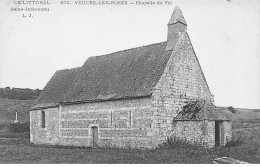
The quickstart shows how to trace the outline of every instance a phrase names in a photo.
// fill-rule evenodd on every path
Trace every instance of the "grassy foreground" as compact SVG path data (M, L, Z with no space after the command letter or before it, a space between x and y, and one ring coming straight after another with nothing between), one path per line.
M165 148L149 150L127 149L84 148L80 147L51 146L43 146L30 144L28 139L23 138L15 139L0 138L0 163L45 163L49 164L58 163L68 163L66 164L77 163L81 164L90 163L110 163L108 164L115 163L138 163L142 164L175 163L181 164L188 163L212 163L212 159L225 156L234 158L251 163L260 163L260 147L255 145L243 144L233 147L228 148L206 149L191 147L185 147L181 146L173 149L167 149Z
M233 136L235 140L242 140L243 143L236 144L231 147L226 147L214 149L206 149L184 145L179 145L177 144L170 148L164 148L149 150L127 149L84 148L80 147L49 146L43 145L34 145L29 143L29 132L19 133L15 133L10 129L8 129L6 124L2 124L0 127L0 163L28 163L33 164L37 163L52 164L58 163L75 164L77 163L82 164L88 163L93 164L97 163L100 164L131 164L129 163L141 164L178 163L176 164L212 163L213 159L226 156L251 163L260 163L260 110L255 110L239 109L237 113L232 114L233 130ZM10 122L15 114L7 115L3 113L8 113L6 109L6 112L0 112L1 116ZM9 108L0 104L0 110ZM24 116L24 121L28 120L29 116ZM1 104L5 104L8 102L0 103Z
M151 150L129 149L113 149L97 148L69 147L61 146L39 145L34 145L29 143L29 132L19 133L14 133L9 130L2 130L0 134L0 163L43 163L52 164L59 163L74 164L76 163L83 164L89 163L93 164L97 163L100 164L104 163L113 164L132 163L143 164L176 163L178 164L211 163L213 159L226 156L251 163L260 163L260 127L255 124L249 124L254 127L243 126L239 126L239 128L233 129L233 141L240 141L237 143L235 142L227 147L212 149L205 149L198 147L180 143L174 143L165 147Z

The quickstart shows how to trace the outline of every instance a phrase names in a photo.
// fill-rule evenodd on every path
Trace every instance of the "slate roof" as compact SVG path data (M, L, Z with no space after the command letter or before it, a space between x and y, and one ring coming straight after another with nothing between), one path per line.
M78 68L57 71L45 87L41 94L32 107L31 110L42 108L56 107L61 103L89 102L98 101L142 97L150 96L154 87L155 87L163 73L170 56L176 52L181 39L186 35L188 36L187 32L182 32L176 41L178 41L173 50L166 50L167 42L163 42L135 48L112 53L105 55L92 57L88 58L82 67ZM186 23L180 9L176 7L170 20L169 24L180 22L186 25Z
M62 101L64 94L66 94L70 84L71 84L80 68L79 67L77 68L68 69L60 70L56 71L55 73L47 84L44 88L40 95L35 101L31 108L31 109L44 108L53 107L59 105L59 102Z
M187 24L182 13L181 9L177 6L176 6L172 15L168 24L169 25L174 24L179 22L184 24L187 25Z
M62 102L70 103L79 102L84 102L109 100L138 97L143 97L150 96L153 88L158 82L173 51L165 51L165 48L168 42L162 42L154 44L121 51L101 56L89 57L82 67L57 71L47 84L40 95L35 102L31 109L32 110L44 108L57 107Z
M82 66L65 96L63 102L93 101L113 99L118 99L134 97L147 96L151 95L152 88L157 84L164 70L172 51L165 51L166 42L163 42L150 45L117 52L106 55L93 57L88 58L84 65Z
M101 56L89 57L82 67L57 71L45 87L40 95L31 108L33 110L43 108L56 107L61 103L90 102L108 100L143 97L150 96L154 87L155 87L164 71L171 54L175 54L178 49L180 43L187 33L183 32L180 36L174 50L166 51L165 49L168 42L163 42L116 52Z
M221 108L217 107L213 104L210 102L203 100L197 100L199 101L194 101L190 102L184 106L180 113L178 113L178 115L172 120L231 120L231 116L225 112L226 108Z

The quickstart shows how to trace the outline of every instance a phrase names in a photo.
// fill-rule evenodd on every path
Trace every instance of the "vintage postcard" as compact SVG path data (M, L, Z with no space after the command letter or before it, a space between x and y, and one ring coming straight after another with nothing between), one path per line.
M162 164L202 164L207 163L228 164L260 163L260 1L256 0L247 1L243 0L84 0L2 0L0 6L0 163L57 164Z

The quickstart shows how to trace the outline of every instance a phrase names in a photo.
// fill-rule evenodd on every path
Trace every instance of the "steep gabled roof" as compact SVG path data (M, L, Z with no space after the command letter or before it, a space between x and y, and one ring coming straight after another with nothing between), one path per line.
M226 114L227 112L222 111L225 110L218 107L217 107L210 102L203 100L197 100L199 101L194 101L190 102L184 106L180 113L173 119L176 120L231 120L231 119L230 115Z
M80 68L76 68L60 70L56 71L55 73L45 87L40 95L36 100L32 106L31 109L45 108L49 107L53 107L57 105L62 101L63 97L66 93L68 89L75 77Z
M87 60L81 68L57 71L50 81L48 83L39 97L36 101L32 109L37 109L43 107L55 107L60 103L91 102L96 101L120 99L129 98L150 96L153 90L163 73L170 56L175 54L179 47L180 43L187 34L186 32L180 31L177 36L173 36L176 43L168 42L157 43L146 46L125 50L101 56L91 57L87 59ZM187 25L185 20L179 7L176 7L170 20L169 24L181 23ZM166 47L171 46L171 49L166 49Z
M151 95L152 88L156 85L159 80L170 57L172 51L165 51L166 42L162 42L146 46L131 49L117 52L106 55L93 57L88 58L84 65L82 66L64 98L63 102L93 101L101 100L116 99L135 97L146 96Z
M180 36L174 50L170 51L165 51L165 49L167 42L158 43L122 51L112 53L107 55L91 57L87 59L83 66L79 68L69 69L57 71L45 87L38 99L35 101L35 105L32 106L32 110L41 108L56 107L61 102L69 103L99 101L141 97L150 96L154 87L155 87L163 73L170 56L175 54L181 42L186 35L189 35L184 31Z

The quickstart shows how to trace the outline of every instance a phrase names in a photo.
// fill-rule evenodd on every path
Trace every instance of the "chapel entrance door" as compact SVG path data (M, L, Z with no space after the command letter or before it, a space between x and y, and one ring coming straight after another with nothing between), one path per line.
M215 147L219 147L220 145L220 130L219 121L215 121Z
M91 126L92 136L92 147L97 147L98 145L98 127L94 126L92 128Z
M221 146L225 145L224 144L224 126L223 121L215 121L215 145L216 147Z

